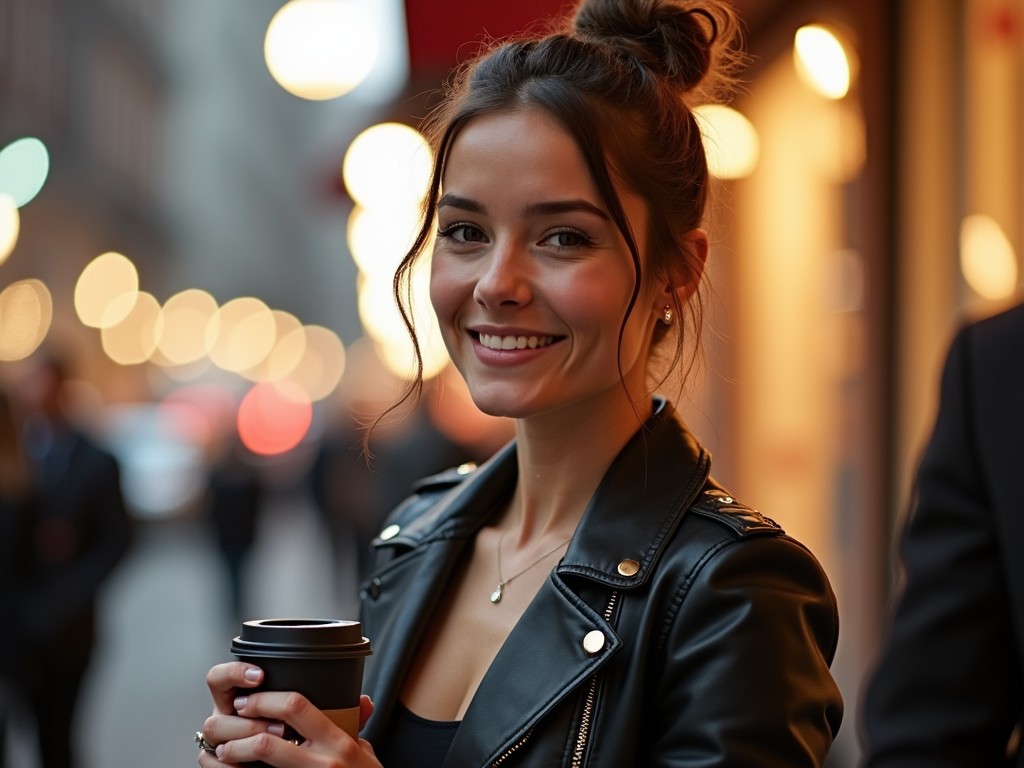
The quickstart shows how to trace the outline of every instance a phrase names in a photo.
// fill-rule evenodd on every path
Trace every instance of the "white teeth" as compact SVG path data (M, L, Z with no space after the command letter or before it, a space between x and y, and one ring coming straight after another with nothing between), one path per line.
M479 338L482 345L490 349L505 350L545 347L553 342L553 337L549 336L537 337L539 336L503 336L480 334Z

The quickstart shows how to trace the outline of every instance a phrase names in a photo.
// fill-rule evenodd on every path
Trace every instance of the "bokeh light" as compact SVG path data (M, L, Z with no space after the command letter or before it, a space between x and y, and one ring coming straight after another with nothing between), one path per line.
M275 343L265 358L252 368L241 372L244 377L253 381L275 381L283 379L293 371L301 360L306 348L306 333L301 323L293 314L280 310L271 311L275 325Z
M415 128L401 123L388 122L371 126L356 136L346 152L342 166L342 176L348 193L358 204L368 207L383 206L390 211L398 205L417 206L426 194L430 179L432 164L432 151L424 137Z
M43 283L35 278L12 283L0 293L0 360L11 361L24 359L33 353L47 336L52 322L53 314L53 302L49 291Z
M343 96L361 83L373 67L378 53L378 33L360 8L345 0L292 0L279 9L268 26L264 42L264 53L267 66L274 79L289 93L308 100L325 100Z
M49 154L43 142L33 137L26 137L12 142L0 151L0 193L10 195L17 207L24 206L35 198L45 183L49 173L50 163Z
M357 206L350 212L347 225L347 242L353 259L361 272L374 279L381 277L391 279L397 267L412 245L420 225L422 214L418 205L406 204L397 204L393 206L378 205L370 208Z
M237 421L238 433L244 445L252 452L261 455L274 455L284 453L299 444L308 432L312 422L312 405L300 387L289 382L261 382L253 385L243 398L239 406Z
M818 93L829 99L841 99L848 93L852 78L852 54L843 44L834 32L822 25L812 24L800 28L796 31L794 41L794 55L798 73L803 80Z
M138 272L133 263L124 255L114 252L108 252L94 258L80 274L74 292L74 306L80 320L84 325L96 328L108 327L119 323L132 310L139 287Z
M270 308L262 301L253 297L241 297L232 300L221 306L207 324L205 338L208 354L213 363L224 370L238 373L253 368L265 359L272 349L276 341L276 323Z
M288 376L288 380L299 387L311 401L316 402L328 397L336 388L344 372L346 365L346 350L340 338L330 329L317 325L306 325L300 330L304 337L304 348L302 356ZM293 331L291 335L300 331Z
M218 309L217 303L213 296L207 292L199 289L186 289L170 297L162 306L162 327L157 349L169 365L183 365L197 361L206 355L205 331L209 322Z
M358 292L358 308L360 319L367 333L373 340L383 363L394 375L407 380L415 374L415 361L411 340L392 295L391 280L366 278L359 281ZM414 268L412 279L412 313L424 366L423 374L426 379L435 376L448 364L449 359L436 318L429 301L429 261L425 259Z
M121 365L135 365L147 362L155 351L158 341L157 327L160 319L160 306L155 297L146 292L142 291L137 294L130 310L119 322L101 329L101 340L104 351L112 361Z
M967 283L977 294L987 299L1002 299L1011 296L1015 292L1018 276L1018 264L1015 250L1005 232L995 220L989 216L976 214L965 217L960 227L960 251L961 269Z
M702 135L710 172L717 178L728 179L742 178L752 173L757 164L760 150L759 136L752 123L738 111L725 105L709 104L696 107L694 114Z
M18 207L10 194L0 192L0 264L7 260L14 248L18 240L20 229L20 216Z

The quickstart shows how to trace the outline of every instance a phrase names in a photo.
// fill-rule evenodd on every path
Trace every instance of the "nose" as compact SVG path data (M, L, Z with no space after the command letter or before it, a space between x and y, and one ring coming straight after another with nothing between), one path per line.
M512 308L528 304L532 297L531 280L531 262L529 254L526 249L509 242L495 245L482 262L482 271L478 278L474 287L474 299L479 305L489 309Z

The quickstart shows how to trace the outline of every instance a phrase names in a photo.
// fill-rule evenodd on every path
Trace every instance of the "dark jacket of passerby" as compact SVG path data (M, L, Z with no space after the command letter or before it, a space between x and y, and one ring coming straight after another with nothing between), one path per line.
M1013 309L962 328L951 345L942 379L940 403L935 425L920 462L911 514L900 545L905 581L878 664L869 683L863 717L866 763L870 768L1024 765L1018 732L1024 715L1024 528L1024 304Z

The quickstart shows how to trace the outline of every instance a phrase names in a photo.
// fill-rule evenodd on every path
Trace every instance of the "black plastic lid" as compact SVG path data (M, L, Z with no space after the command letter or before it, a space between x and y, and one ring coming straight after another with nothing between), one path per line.
M247 621L243 623L240 636L235 637L231 644L231 653L250 657L289 658L339 658L358 657L371 655L370 641L361 635L361 624L357 620L293 619L268 619Z

